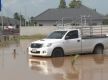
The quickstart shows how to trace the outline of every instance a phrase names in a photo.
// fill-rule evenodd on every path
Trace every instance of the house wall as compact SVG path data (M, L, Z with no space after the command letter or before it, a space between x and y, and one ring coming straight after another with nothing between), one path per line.
M37 21L37 26L41 26L39 25L46 26L52 26L56 25L56 21Z
M53 26L62 25L62 21L37 21L37 26L41 26L39 25L42 24L42 26ZM73 22L71 21L63 21L63 24L71 24ZM78 22L77 21L77 23L78 23Z
M28 26L30 27L21 27L20 30L20 35L23 36L27 36L34 35L38 34L47 35L51 32L58 29L57 27L51 26L45 26L39 27L41 26L34 26L36 27L32 26Z

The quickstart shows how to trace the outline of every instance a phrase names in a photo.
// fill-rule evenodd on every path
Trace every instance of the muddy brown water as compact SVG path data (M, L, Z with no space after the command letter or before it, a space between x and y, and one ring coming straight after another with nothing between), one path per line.
M67 56L60 58L51 58L33 57L29 57L29 55L27 53L27 48L32 40L21 40L21 41L10 44L4 47L1 47L0 50L0 80L108 80L108 58L107 51L106 50L104 55L99 54L93 55L94 54L81 55L79 56L74 65L72 65L72 60L74 56Z

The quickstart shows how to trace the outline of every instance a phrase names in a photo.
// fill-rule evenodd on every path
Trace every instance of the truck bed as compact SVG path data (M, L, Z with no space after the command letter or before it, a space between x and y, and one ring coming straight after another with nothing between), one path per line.
M82 39L90 39L103 38L108 38L108 36L104 35L89 35L91 36L88 35L86 36L82 36Z

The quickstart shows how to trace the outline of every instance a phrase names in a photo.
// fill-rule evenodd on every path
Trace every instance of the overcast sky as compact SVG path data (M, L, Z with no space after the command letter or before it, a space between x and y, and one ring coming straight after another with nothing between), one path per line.
M16 12L20 12L27 17L36 16L47 9L52 8L57 8L59 4L59 1L61 0L2 0L2 10L1 14L4 15L6 15L12 17L13 13ZM108 0L81 0L83 4L93 9L95 9L100 13L104 14L108 14ZM71 0L66 0L67 4L68 5Z

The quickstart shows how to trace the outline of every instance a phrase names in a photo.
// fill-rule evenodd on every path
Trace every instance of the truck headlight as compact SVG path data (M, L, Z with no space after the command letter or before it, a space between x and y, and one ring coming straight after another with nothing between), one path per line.
M49 47L53 44L51 43L49 43L45 46Z

